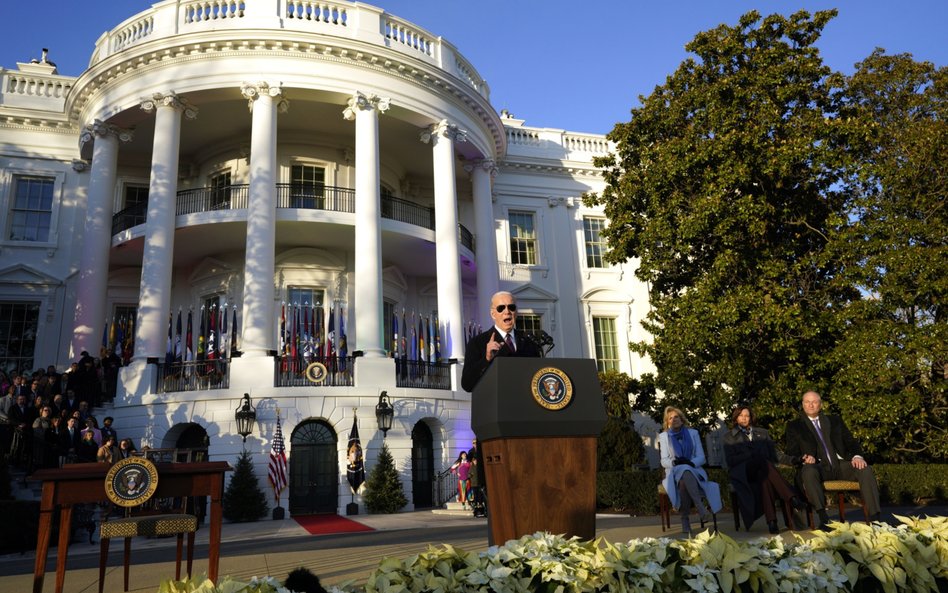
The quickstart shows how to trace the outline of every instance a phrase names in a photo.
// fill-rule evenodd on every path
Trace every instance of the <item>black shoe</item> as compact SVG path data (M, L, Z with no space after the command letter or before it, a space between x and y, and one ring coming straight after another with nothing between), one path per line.
M790 500L790 505L791 503L792 508L799 510L805 510L807 507L807 503L803 500L797 496L793 496Z
M819 519L819 522L821 526L825 525L829 523L829 517L825 509L817 509L817 515Z
M768 530L770 534L779 534L779 530L777 522L775 520L773 521L769 521L767 522Z
M877 513L870 516L870 521L873 522L882 522L882 518L881 513Z
M826 523L822 523L818 526L817 530L825 532L829 532L833 531L833 528L831 527Z

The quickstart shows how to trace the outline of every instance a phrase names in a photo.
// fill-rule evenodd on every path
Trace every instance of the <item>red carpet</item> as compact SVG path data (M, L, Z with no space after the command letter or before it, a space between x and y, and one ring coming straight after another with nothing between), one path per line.
M311 534L316 535L360 532L373 531L373 528L367 526L344 517L332 514L321 514L317 515L293 516L293 518L305 529Z

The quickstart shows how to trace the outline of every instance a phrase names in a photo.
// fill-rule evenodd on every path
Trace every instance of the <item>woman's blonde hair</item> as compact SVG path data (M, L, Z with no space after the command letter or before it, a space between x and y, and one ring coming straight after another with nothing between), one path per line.
M667 406L664 411L663 424L663 429L667 430L670 426L670 415L677 414L681 418L683 426L688 426L689 424L688 420L684 413L679 409L675 407L671 406Z

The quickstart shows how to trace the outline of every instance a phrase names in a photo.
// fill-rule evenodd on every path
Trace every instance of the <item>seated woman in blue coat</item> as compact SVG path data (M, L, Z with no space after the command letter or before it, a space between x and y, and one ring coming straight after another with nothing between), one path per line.
M722 507L720 493L718 484L708 480L708 476L702 468L706 460L698 431L687 427L687 420L682 411L674 407L665 407L663 425L665 430L659 434L658 439L661 455L661 464L665 469L665 477L663 483L671 504L681 514L682 532L688 536L692 535L689 516L690 508L694 505L702 522L711 519L711 513L717 513ZM703 504L702 499L706 500L710 510Z

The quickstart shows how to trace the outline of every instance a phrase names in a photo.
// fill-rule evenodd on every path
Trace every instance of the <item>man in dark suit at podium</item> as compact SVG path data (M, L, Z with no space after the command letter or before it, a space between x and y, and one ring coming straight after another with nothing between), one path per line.
M533 341L515 330L517 311L516 299L510 292L502 291L494 294L491 300L490 316L494 322L493 327L471 339L466 346L464 367L462 373L461 386L465 391L472 392L478 381L488 368L496 356L541 357L541 352Z

